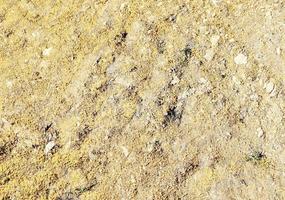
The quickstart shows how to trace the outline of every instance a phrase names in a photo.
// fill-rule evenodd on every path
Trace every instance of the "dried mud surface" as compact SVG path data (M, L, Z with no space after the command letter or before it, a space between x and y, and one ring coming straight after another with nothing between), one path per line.
M63 1L47 0L0 0L0 199L54 199L58 200L77 199L200 199L253 199L280 200L285 198L285 123L284 119L285 105L285 2L281 0L152 0L67 0Z

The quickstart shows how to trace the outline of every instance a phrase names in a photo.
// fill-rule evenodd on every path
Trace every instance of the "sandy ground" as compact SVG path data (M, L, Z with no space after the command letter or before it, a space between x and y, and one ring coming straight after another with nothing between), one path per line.
M241 199L280 200L285 198L285 89L285 2L280 0L82 0L0 0L0 199L11 200L26 199L85 200L102 199L143 199L218 200Z

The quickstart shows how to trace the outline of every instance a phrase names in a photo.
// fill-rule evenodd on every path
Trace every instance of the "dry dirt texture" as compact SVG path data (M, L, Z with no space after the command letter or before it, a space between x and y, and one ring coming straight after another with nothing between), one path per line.
M142 200L177 199L183 200L194 199L201 200L205 199L226 200L230 199L275 200L285 199L285 0L61 0L0 0L0 199L6 200L53 199L57 200L98 199Z

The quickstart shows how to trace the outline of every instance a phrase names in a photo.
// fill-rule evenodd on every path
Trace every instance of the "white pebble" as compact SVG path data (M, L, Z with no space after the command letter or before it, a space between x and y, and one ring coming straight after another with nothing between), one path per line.
M46 49L44 49L42 53L44 57L45 56L49 56L52 50L52 47Z
M129 154L129 152L127 148L123 146L121 146L122 151L126 158Z
M220 38L220 36L218 35L213 35L211 38L211 42L212 46L216 46L217 45Z
M14 83L10 80L8 80L6 81L6 85L10 90L12 88L13 84Z
M263 132L262 128L258 127L260 128L257 128L257 135L259 138L263 138L264 136L264 130Z
M239 53L234 59L234 62L238 65L242 65L247 64L247 56L243 54Z
M206 53L204 57L207 61L211 61L212 60L214 56L214 52L213 49L208 49L207 48Z
M232 137L232 133L230 132L225 132L225 135L226 139L231 139Z
M90 150L88 153L90 161L91 160L95 160L96 158L96 156L93 152L93 150Z
M266 83L264 87L266 91L266 92L270 94L274 89L274 83L270 81Z
M174 85L180 82L179 78L175 75L174 74L173 80L172 78L171 84Z
M120 11L122 11L128 6L127 3L122 3L120 7Z
M39 38L40 36L40 32L36 31L34 31L33 33L32 31L32 36L35 38Z
M211 2L215 5L219 5L217 4L221 3L222 0L211 0Z
M235 84L240 85L241 83L241 82L237 77L233 76L232 79Z
M254 93L255 94L251 94L250 97L250 99L253 101L257 101L259 97L258 95Z
M234 43L235 41L232 37L229 41L230 43Z
M44 152L46 154L50 153L48 152L51 151L54 147L56 145L54 141L50 141L50 143L49 141L45 147Z
M276 54L279 55L281 54L281 48L279 47L277 48L276 49Z
M201 84L203 84L207 83L207 79L206 79L202 77L197 81Z

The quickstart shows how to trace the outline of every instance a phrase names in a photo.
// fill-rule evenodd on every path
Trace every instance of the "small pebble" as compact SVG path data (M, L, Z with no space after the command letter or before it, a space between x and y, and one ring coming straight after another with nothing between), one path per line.
M32 31L32 36L35 38L39 38L40 37L40 33L38 31L34 31L33 33Z
M221 3L222 0L211 0L211 2L215 5L219 5L217 4Z
M240 53L234 58L234 62L238 65L242 65L247 64L247 56L243 55L245 54Z
M225 135L226 139L231 139L232 137L232 133L230 132L225 132Z
M12 88L13 84L14 83L10 80L8 80L6 81L6 85L10 90Z
M281 50L279 46L277 49L276 47L276 54L279 55L281 54Z
M241 83L241 81L235 76L233 76L232 79L235 84L240 85Z
M44 57L45 56L49 56L52 50L52 47L46 49L44 49L42 53Z
M270 81L266 83L264 87L266 91L266 92L270 94L274 89L274 83Z
M211 37L211 42L212 46L216 46L217 45L220 38L220 36L219 35L215 35Z
M126 158L129 154L129 152L127 148L123 146L121 146L122 151Z
M253 101L257 101L259 97L258 95L254 93L255 94L251 94L250 97L250 99Z
M264 136L264 130L263 132L262 128L259 127L257 130L257 135L259 138L263 138Z
M232 37L229 41L230 43L234 43L235 41Z
M91 160L95 160L96 158L96 156L93 152L93 150L90 150L88 153L90 161Z
M127 3L122 3L120 7L120 11L122 11L128 6Z
M203 78L201 78L197 81L201 84L203 84L207 83L207 79L206 79L202 77Z
M45 147L44 152L46 154L50 153L48 152L51 151L55 146L56 145L54 141L50 141L50 143L49 141Z
M175 75L174 74L173 80L172 78L171 84L174 85L180 82L179 78Z
M212 60L214 56L214 52L213 49L208 49L207 48L206 53L204 57L207 61L211 61Z

